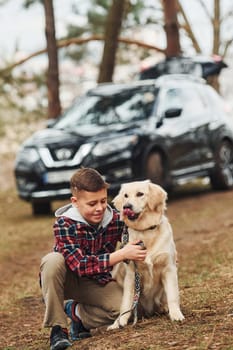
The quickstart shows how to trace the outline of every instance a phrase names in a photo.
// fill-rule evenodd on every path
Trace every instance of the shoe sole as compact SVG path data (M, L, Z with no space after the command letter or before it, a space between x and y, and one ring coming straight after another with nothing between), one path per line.
M92 335L88 332L80 332L78 336L79 337L74 336L71 334L70 336L73 341L80 340L91 337Z
M73 345L68 341L66 340L62 341L59 341L59 343L55 343L57 344L51 346L50 349L51 350L64 350Z

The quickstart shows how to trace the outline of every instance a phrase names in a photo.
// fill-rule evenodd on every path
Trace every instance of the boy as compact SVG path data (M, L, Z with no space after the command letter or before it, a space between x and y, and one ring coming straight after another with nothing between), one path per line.
M147 252L134 242L130 242L119 250L115 250L117 242L121 241L121 236L126 230L124 223L120 220L119 213L107 204L107 191L108 185L96 170L89 168L80 168L72 177L70 183L72 196L71 203L57 210L55 214L57 219L54 225L54 233L55 239L54 252L47 254L41 261L41 278L42 292L46 307L44 322L44 327L52 327L50 338L50 350L62 350L72 345L69 341L67 327L67 315L71 320L70 336L73 341L91 336L90 329L110 324L118 317L122 295L122 290L111 277L111 271L114 265L126 259L138 261L144 261Z

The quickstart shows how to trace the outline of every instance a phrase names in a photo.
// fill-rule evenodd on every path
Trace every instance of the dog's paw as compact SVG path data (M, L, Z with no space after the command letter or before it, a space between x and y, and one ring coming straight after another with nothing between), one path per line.
M126 326L128 322L128 316L124 315L125 316L118 317L113 324L107 327L107 331L117 329L122 328Z
M121 328L125 327L128 323L128 318L130 317L126 317L122 316L119 321L119 327Z
M169 315L171 320L174 321L182 321L184 320L184 316L180 310L179 309L177 310L173 310L171 311L170 309Z
M114 330L115 329L119 329L120 328L120 324L119 319L116 319L114 323L107 327L107 331Z

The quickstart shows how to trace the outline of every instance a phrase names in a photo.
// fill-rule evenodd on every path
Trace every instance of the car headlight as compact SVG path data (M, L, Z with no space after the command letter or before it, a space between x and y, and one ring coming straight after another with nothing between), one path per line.
M93 148L92 153L95 156L105 156L112 153L116 151L121 151L126 149L130 146L137 143L138 137L135 135L129 135L127 136L121 137L111 140L102 141L100 142Z
M16 158L16 162L20 162L33 163L37 162L40 158L40 157L36 149L35 148L31 148L25 147L27 148L22 148L19 152Z
M75 156L73 161L75 162L73 163L81 163L84 158L89 154L93 146L93 144L91 143L87 143L82 145L81 145L78 151Z

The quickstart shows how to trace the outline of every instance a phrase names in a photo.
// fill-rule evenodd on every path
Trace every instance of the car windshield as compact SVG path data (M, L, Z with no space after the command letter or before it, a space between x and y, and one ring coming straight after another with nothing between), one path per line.
M147 86L129 90L116 94L108 95L91 95L91 94L80 97L65 113L58 121L55 125L55 128L63 129L66 128L72 128L78 126L85 126L92 125L105 126L119 123L124 124L145 119L151 116L156 105L157 90L152 86Z

